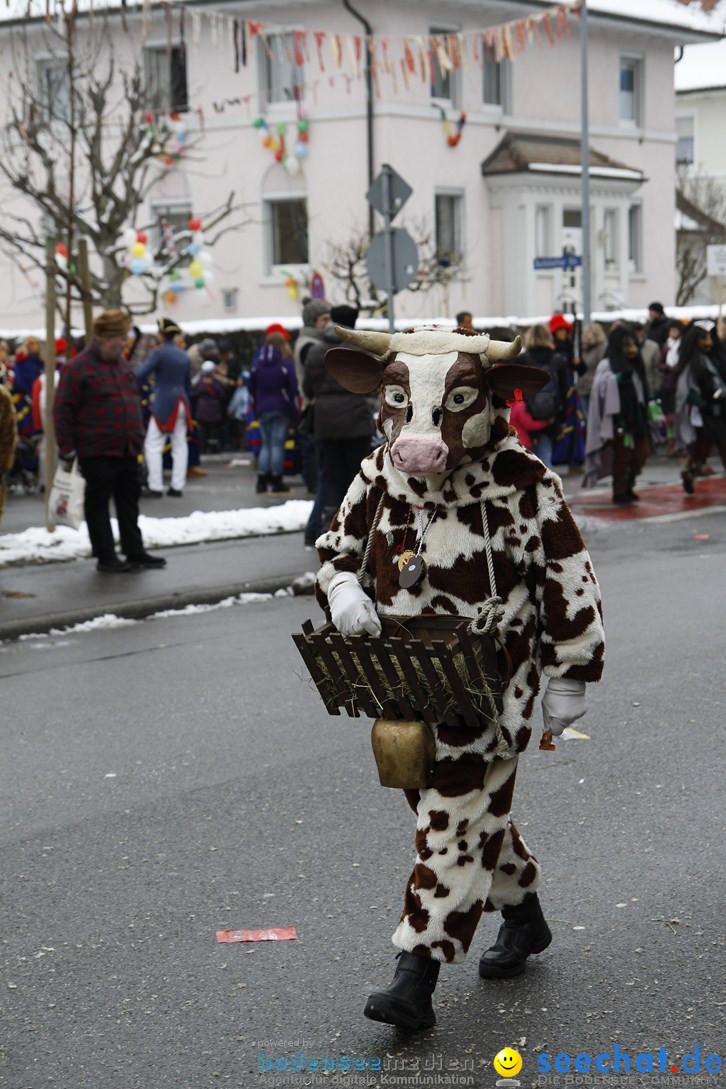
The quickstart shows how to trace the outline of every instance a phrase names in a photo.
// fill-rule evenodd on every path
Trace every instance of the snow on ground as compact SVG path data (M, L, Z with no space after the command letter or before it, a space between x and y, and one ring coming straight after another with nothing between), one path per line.
M43 633L30 633L21 635L17 641L24 642L44 640L56 637L93 632L131 626L148 621L201 614L239 605L271 601L275 598L295 596L291 586L272 593L247 592L228 597L214 604L189 605L183 608L162 610L141 619L124 618L112 613L103 614L88 621L82 622L60 629L52 629ZM56 646L67 645L65 642ZM48 644L38 644L44 647Z
M290 500L271 508L245 508L234 510L205 512L197 511L186 517L156 518L140 515L139 522L145 546L150 549L303 530L307 522L312 505L312 500ZM14 564L40 563L78 559L90 556L91 548L85 522L77 531L68 527L58 527L53 534L40 527L32 527L19 533L0 536L0 568ZM118 528L116 520L112 519L113 536L118 543Z

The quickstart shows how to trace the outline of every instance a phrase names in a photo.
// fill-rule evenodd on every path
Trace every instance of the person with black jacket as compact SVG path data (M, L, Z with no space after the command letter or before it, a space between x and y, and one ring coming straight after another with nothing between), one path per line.
M322 525L326 528L359 470L362 459L370 452L374 426L374 405L369 397L345 390L325 369L324 358L327 351L344 343L335 331L335 324L353 329L359 312L351 306L343 305L331 308L331 323L324 329L322 340L311 345L306 358L302 391L314 404L314 440L322 455L323 472L319 475L316 499Z
M676 424L679 437L688 450L688 459L681 475L684 489L688 495L694 493L694 477L704 474L704 466L712 445L716 446L726 469L726 358L722 344L716 340L714 321L698 320L689 327L682 338L677 368L676 403Z
M670 324L663 307L661 303L656 301L651 303L648 308L649 320L645 329L645 338L655 341L661 349L668 338L668 333Z

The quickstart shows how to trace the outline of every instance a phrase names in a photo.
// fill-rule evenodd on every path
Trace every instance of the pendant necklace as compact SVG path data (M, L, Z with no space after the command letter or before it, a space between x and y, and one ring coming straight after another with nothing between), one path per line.
M412 515L412 507L409 507L406 523L403 534L402 542L396 549L397 555L394 562L398 565L399 574L412 558L415 554L413 550L406 547L406 543Z
M401 558L404 562L399 577L399 584L403 589L408 589L416 584L424 575L426 571L426 564L421 552L428 532L438 512L434 509L424 529L422 508L417 508L419 525L419 539L416 551L407 558L408 553L404 552Z

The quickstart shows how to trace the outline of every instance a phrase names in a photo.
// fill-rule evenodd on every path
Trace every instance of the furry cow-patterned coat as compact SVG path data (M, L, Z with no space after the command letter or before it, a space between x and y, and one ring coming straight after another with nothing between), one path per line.
M531 737L531 720L542 674L594 683L600 679L603 667L604 637L599 586L581 536L563 497L559 478L530 453L507 428L507 410L500 410L488 452L480 461L464 463L437 479L406 477L392 464L386 443L365 459L328 531L317 542L322 564L317 583L319 602L325 607L327 586L337 571L358 572L379 504L383 500L362 584L371 584L376 608L380 615L454 614L472 618L490 594L482 516L484 508L491 538L496 589L505 607L498 634L504 650L499 652L502 677L508 674L507 657L512 660L498 728L483 728L476 747L484 761L523 752ZM399 547L414 548L420 523L425 527L435 510L421 553L426 563L426 576L408 590L399 587Z

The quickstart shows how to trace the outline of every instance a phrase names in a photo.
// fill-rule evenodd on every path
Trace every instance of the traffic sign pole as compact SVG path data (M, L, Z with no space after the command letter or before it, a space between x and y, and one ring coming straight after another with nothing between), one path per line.
M588 0L582 0L579 10L580 14L580 65L581 87L581 194L582 210L581 215L582 251L583 327L591 322L591 249L590 230L589 141L588 57Z
M391 226L391 167L385 163L382 167L382 189L383 193L385 248L385 289L387 297L387 306L389 326L389 332L395 332L394 314L393 251L393 236Z

